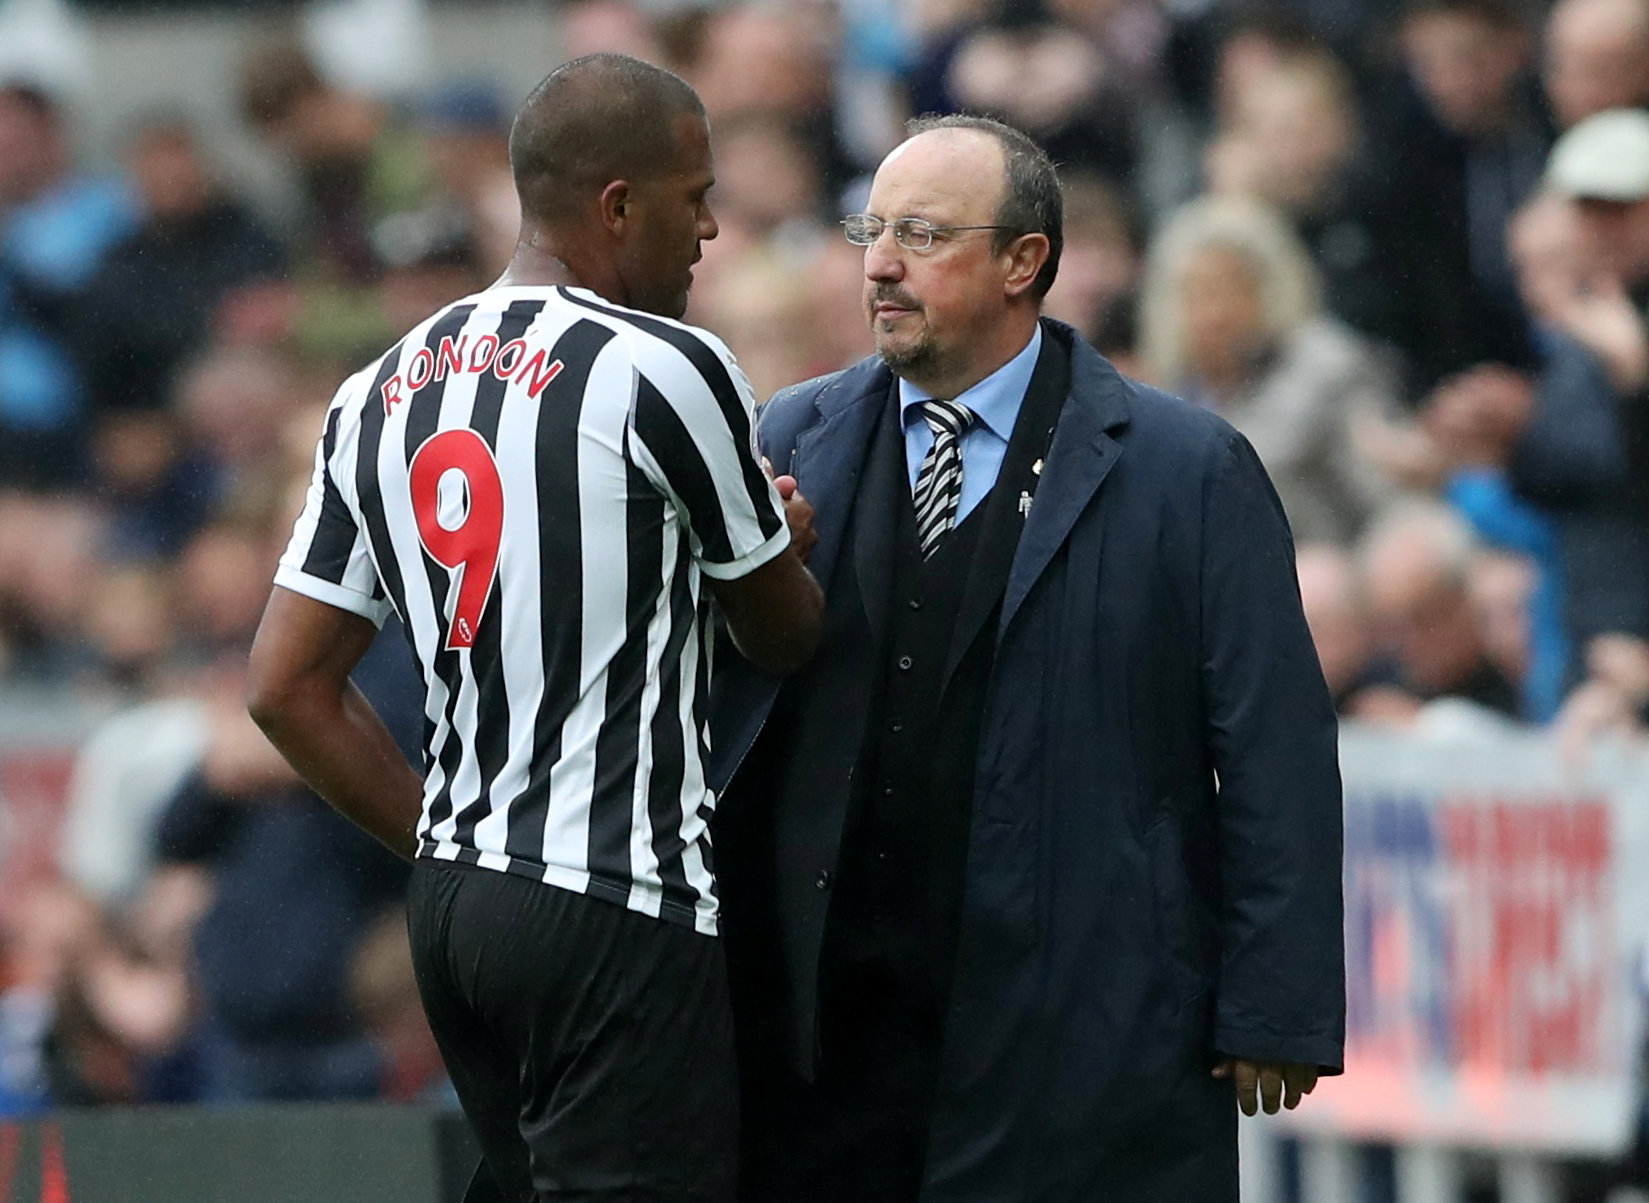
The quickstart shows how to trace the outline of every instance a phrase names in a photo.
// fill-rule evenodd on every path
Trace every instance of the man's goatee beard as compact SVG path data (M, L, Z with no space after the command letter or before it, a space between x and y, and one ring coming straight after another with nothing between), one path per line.
M930 343L924 341L902 349L890 349L878 344L877 353L882 361L895 375L907 376L914 372L919 374L932 367L935 359L934 350Z

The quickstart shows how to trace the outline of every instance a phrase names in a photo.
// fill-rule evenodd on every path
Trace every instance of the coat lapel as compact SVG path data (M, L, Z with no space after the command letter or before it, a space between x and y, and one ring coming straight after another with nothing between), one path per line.
M875 431L892 375L878 364L863 373L850 372L815 402L820 421L799 434L788 472L797 478L799 490L815 508L814 526L818 539L808 565L827 594L831 576L839 557L870 440ZM786 467L775 463L775 472L784 473Z
M1122 444L1107 433L1128 423L1127 384L1111 365L1063 325L1044 319L1044 333L1061 338L1071 349L1071 389L1060 415L1035 497L1017 548L1004 599L999 631L1005 631L1029 592L1054 557L1122 453Z
M1038 359L1008 443L995 485L982 503L984 524L973 558L943 671L942 689L1002 599L1026 518L1021 509L1021 495L1034 495L1042 478L1032 467L1048 453L1051 435L1068 394L1071 376L1069 346L1045 333Z
M911 506L904 433L899 420L894 390L890 387L880 406L880 419L875 425L862 482L857 494L862 501L851 526L857 585L872 636L873 646L880 646L888 621L888 603L893 577L892 566L900 527L899 505Z

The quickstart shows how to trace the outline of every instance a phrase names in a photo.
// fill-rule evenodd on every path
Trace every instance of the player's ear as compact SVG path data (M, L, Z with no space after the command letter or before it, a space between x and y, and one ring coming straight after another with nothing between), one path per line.
M632 189L626 180L613 180L603 190L599 199L599 210L602 223L609 231L619 234L630 217L634 199Z

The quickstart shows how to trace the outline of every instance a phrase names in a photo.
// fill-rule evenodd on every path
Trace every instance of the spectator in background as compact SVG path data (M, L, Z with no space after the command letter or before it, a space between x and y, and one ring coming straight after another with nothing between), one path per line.
M308 791L245 715L239 681L234 679L208 699L208 736L201 764L172 797L160 821L157 844L163 864L197 866L211 873L213 898L194 935L194 958L204 1020L199 1046L202 1096L212 1102L314 1098L373 1098L378 1092L383 1068L376 1048L355 1020L348 990L350 959L369 923L403 889L404 869L365 834L339 823L328 807Z
M180 367L206 344L220 303L235 290L278 277L284 269L284 250L249 212L219 189L191 128L180 118L160 117L141 123L129 143L126 159L144 213L138 228L112 250L83 298L82 356L89 393L100 414L94 430L92 464L96 485L115 510L114 548L122 555L141 557L174 552L204 518L211 499L209 474L183 443L180 426L170 408Z
M166 803L204 755L208 728L205 704L189 690L143 698L99 724L78 748L60 830L57 861L64 877L87 896L106 906L119 906L138 896L155 868L154 828ZM170 628L171 610L165 612Z
M1394 401L1376 358L1353 334L1320 315L1317 277L1303 246L1276 213L1246 199L1218 198L1195 202L1181 209L1163 228L1151 250L1141 307L1143 355L1156 380L1220 413L1250 440L1270 474L1298 540L1345 544L1353 540L1390 493L1382 478L1361 452L1354 436L1358 422L1380 416Z
M1599 263L1613 270L1618 284L1641 312L1649 296L1649 110L1617 109L1594 115L1567 132L1554 147L1545 174L1552 189L1576 202L1583 231Z
M1561 695L1560 682L1537 681L1543 673L1538 622L1547 621L1539 595L1543 586L1541 566L1529 555L1502 549L1486 549L1473 560L1470 589L1484 634L1488 656L1508 679L1526 683L1524 690L1525 715L1543 724L1554 718Z
M177 558L174 611L180 621L180 653L201 664L223 657L238 659L249 647L268 594L259 586L273 559L270 532L220 518L197 533Z
M820 178L819 188L826 195L836 196L860 171L841 144L836 128L832 88L835 33L824 6L735 4L709 9L698 20L698 37L681 40L691 61L663 64L678 70L701 95L717 138L719 158L721 129L731 118L760 117L783 122L805 142Z
M1569 273L1554 311L1565 328L1602 356L1621 401L1616 413L1620 426L1619 448L1624 459L1625 504L1639 540L1649 531L1649 349L1644 316L1649 303L1649 111L1619 109L1593 115L1565 133L1554 148L1547 169L1547 182L1556 193L1573 200L1584 245L1578 251L1585 268ZM1644 555L1635 539L1622 544L1629 559Z
M918 112L973 112L994 116L1028 132L1060 163L1095 169L1114 179L1131 182L1139 151L1135 98L1114 79L1098 43L1061 19L1039 0L992 0L975 19L948 31L942 39L928 45L911 77L912 107Z
M199 457L210 476L210 496L214 506L234 512L259 511L283 478L278 464L270 462L268 450L279 443L287 418L317 396L287 357L265 349L216 346L187 368L180 379L174 407L189 455Z
M282 275L285 254L272 235L244 207L220 190L191 127L182 118L158 117L141 122L127 143L127 164L143 214L135 231L111 249L85 293L84 359L89 390L97 409L157 411L168 405L178 367L205 344L220 300L231 290L255 280Z
M874 341L863 314L859 298L863 276L863 255L860 249L837 237L828 237L819 247L809 266L809 280L814 291L813 302L816 326L812 334L820 363L828 365L827 370L835 370L858 361L874 350Z
M1236 72L1227 84L1220 131L1206 150L1208 189L1216 194L1257 197L1284 213L1308 248L1322 279L1326 310L1355 328L1384 334L1392 328L1394 298L1375 267L1376 243L1365 204L1366 184L1355 179L1353 169L1359 144L1357 103L1351 78L1339 61L1323 50L1296 51L1258 71Z
M1584 648L1595 638L1606 633L1649 635L1649 533L1633 516L1631 467L1627 455L1621 386L1641 378L1630 364L1645 364L1642 327L1618 281L1597 267L1584 239L1575 205L1547 192L1527 204L1514 221L1509 238L1521 295L1533 321L1532 337L1542 365L1530 414L1515 435L1507 467L1517 492L1541 508L1555 522L1563 560L1565 619L1573 657L1564 686L1574 685Z
M520 212L509 167L507 148L508 117L490 85L481 82L460 82L436 88L419 105L416 125L434 176L439 205L456 210L451 225L469 230L475 242L480 272L489 280L499 275L507 264L519 230Z
M23 898L12 898L0 927L0 950L5 975L0 981L0 1115L16 1116L43 1110L50 1102L48 1040L56 1018L57 1000L69 983L76 963L95 938L99 920L97 909L83 894L61 883L46 883L29 890Z
M441 1056L422 1009L418 993L405 916L397 907L383 911L369 926L353 954L350 976L350 998L376 1048L382 1069L380 1098L394 1102L428 1101L450 1093Z
M805 268L808 252L782 247L771 250L753 248L722 268L694 302L694 314L725 339L740 346L739 363L757 397L765 399L787 385L833 370L837 366L819 346L813 279Z
M297 341L312 355L350 362L395 337L384 322L371 287L382 273L370 238L375 224L389 215L423 207L435 186L430 164L416 133L392 121L384 105L325 81L303 51L293 43L277 42L262 46L245 61L240 87L241 111L251 126L288 161L297 178L303 205L300 246L295 266L301 293L294 331Z
M82 624L93 671L99 680L116 690L141 695L168 682L175 646L171 581L161 563L154 561L120 561L106 562L86 604Z
M51 1101L58 1106L182 1102L194 1099L197 1088L195 1057L189 1038L194 1011L188 936L207 904L209 889L202 875L188 868L171 868L153 876L130 908L105 912L91 927L55 997L52 1027L45 1048Z
M100 576L100 553L106 544L107 516L86 498L69 495L58 497L0 493L0 676L12 683L29 681L38 685L80 681L89 665L81 620Z
M1365 535L1358 552L1362 586L1368 599L1379 648L1391 658L1396 686L1375 686L1351 702L1351 714L1360 716L1376 695L1384 717L1402 713L1417 718L1423 705L1446 698L1469 703L1488 713L1516 719L1522 706L1519 689L1493 661L1470 589L1476 544L1466 521L1440 503L1412 500L1392 507Z
M1375 332L1405 349L1412 361L1411 393L1422 396L1444 377L1483 360L1527 366L1523 315L1515 302L1504 236L1512 212L1539 184L1548 140L1536 107L1528 72L1528 37L1510 0L1412 0L1403 22L1404 71L1369 108L1370 204L1380 253L1371 266L1390 293L1392 326Z
M1420 425L1441 459L1441 495L1467 520L1482 543L1527 561L1521 571L1533 577L1528 586L1511 589L1526 601L1527 648L1496 660L1503 673L1522 688L1521 716L1542 724L1553 719L1570 675L1571 651L1564 614L1565 583L1558 528L1547 513L1513 491L1510 467L1536 407L1536 380L1503 364L1482 364L1444 381L1423 404ZM1511 574L1490 569L1477 581L1485 555L1472 566L1480 598L1492 598L1491 611L1507 610L1505 584ZM1558 396L1547 395L1548 409L1565 410L1586 409L1589 399L1557 391ZM1571 449L1561 442L1533 447L1532 454L1542 468ZM1575 383L1558 378L1557 385Z
M416 139L393 123L382 104L326 82L298 45L278 41L259 48L245 61L241 83L241 111L252 127L286 157L296 172L306 209L304 227L310 240L304 267L351 284L375 281L379 268L370 246L370 228L379 217L421 204L430 187L429 166Z
M81 325L84 293L110 249L132 230L136 217L132 196L120 181L77 175L70 161L64 117L52 95L34 84L0 81L0 487L62 488L82 479L87 427L82 419L90 403L76 355L84 337Z
M1387 682L1389 675L1376 660L1368 602L1353 559L1346 550L1327 543L1301 543L1296 550L1296 570L1304 612L1324 676L1338 713L1348 715L1359 694L1373 685Z
M1612 634L1594 639L1587 649L1587 679L1569 695L1555 726L1565 751L1574 759L1603 735L1621 735L1639 739L1649 734L1649 640ZM1646 1150L1637 1149L1633 1155L1641 1158Z
M1064 202L1064 241L1059 274L1044 303L1044 313L1072 325L1092 341L1099 321L1124 297L1131 297L1140 276L1143 249L1137 219L1122 197L1101 175L1073 170L1060 180Z
M717 173L716 195L718 218L723 227L723 236L732 235L731 248L754 239L805 237L809 227L816 228L822 207L819 168L809 143L782 118L751 113L722 122L714 130Z
M1561 128L1569 129L1591 115L1618 108L1649 106L1649 4L1642 0L1560 0L1550 9L1545 30L1543 82L1551 110Z
M665 63L666 55L654 24L638 5L628 0L573 0L560 10L560 26L561 50L568 61L594 53L622 53L654 63Z
M374 248L385 269L380 288L380 305L385 319L393 329L409 329L432 311L485 287L492 277L487 272L479 245L462 210L437 206L386 218L374 229Z

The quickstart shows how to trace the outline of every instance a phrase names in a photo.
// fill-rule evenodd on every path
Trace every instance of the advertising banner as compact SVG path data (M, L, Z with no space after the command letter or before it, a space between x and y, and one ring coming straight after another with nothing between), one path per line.
M1350 729L1341 738L1345 788L1348 1039L1345 1077L1325 1081L1289 1123L1298 1129L1372 1140L1418 1140L1496 1148L1611 1154L1624 1147L1636 1095L1643 949L1649 930L1649 755L1617 747L1597 750L1582 761L1566 760L1552 740L1516 734L1441 740Z

